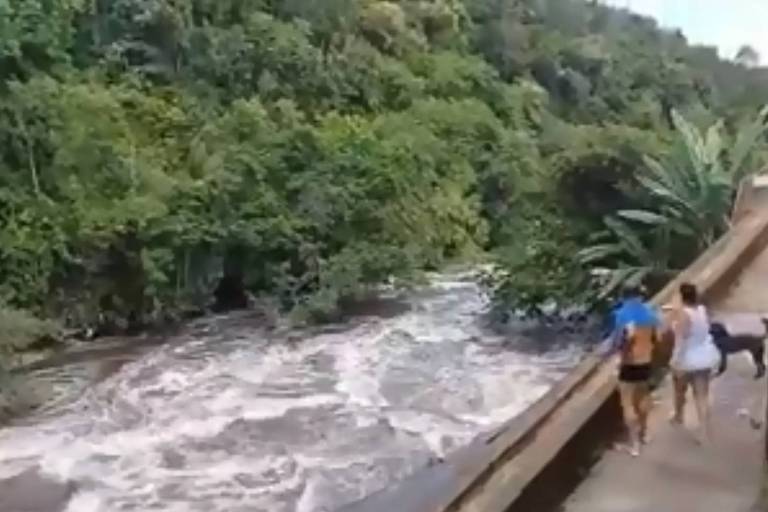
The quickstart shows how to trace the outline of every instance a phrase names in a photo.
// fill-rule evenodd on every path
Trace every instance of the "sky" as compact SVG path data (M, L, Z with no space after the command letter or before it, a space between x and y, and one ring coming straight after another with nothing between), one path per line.
M633 11L656 18L662 26L670 28L680 28L691 43L717 46L723 58L733 58L743 44L749 44L760 53L762 64L768 64L768 0L603 0L608 4L628 8Z

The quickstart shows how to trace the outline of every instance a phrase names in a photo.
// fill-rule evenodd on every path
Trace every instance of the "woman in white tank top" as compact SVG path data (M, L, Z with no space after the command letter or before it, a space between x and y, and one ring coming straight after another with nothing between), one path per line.
M703 305L690 306L685 304L682 308L682 314L688 317L683 319L683 324L687 326L686 332L676 332L676 342L671 362L672 368L679 372L686 372L711 371L720 361L720 355L713 343L709 330L710 324L706 310Z
M688 387L692 387L701 433L701 441L708 441L710 432L709 421L709 382L714 369L720 361L720 354L715 346L709 331L710 324L705 307L699 303L698 292L694 285L686 283L680 287L682 306L677 312L673 325L675 333L675 345L671 363L675 393L675 408L672 423L683 424L685 400Z

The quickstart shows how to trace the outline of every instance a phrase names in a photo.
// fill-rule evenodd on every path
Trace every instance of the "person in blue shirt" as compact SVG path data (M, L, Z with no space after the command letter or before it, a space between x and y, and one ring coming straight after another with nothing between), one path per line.
M605 345L603 351L609 354L621 350L626 338L626 328L630 325L659 327L660 319L654 308L646 302L642 288L627 285L622 292L622 296L612 307L603 330L603 337Z
M618 352L620 356L619 379L619 389L624 419L629 436L629 444L626 449L632 456L639 456L640 446L648 441L647 429L651 403L650 389L653 376L653 352L658 339L659 317L653 307L646 302L640 289L633 287L624 289L621 305L614 311L614 324L612 333L608 341L610 354Z

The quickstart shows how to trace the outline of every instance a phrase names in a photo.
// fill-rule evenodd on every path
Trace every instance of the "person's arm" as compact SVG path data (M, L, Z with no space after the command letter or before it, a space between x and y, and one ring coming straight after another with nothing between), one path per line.
M655 308L656 307L651 307L653 312L654 317L653 326L651 337L651 342L654 347L660 344L662 339L664 326L664 322L663 313Z
M651 341L653 346L656 347L660 345L663 339L664 330L663 329L663 324L659 323L654 328L652 334Z
M602 356L609 356L617 352L623 345L626 334L626 329L618 325L614 325L612 330L608 336L604 339L599 348L598 351Z

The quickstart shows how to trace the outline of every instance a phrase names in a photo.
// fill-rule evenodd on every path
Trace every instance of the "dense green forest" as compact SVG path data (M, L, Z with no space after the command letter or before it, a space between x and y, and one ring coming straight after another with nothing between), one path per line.
M323 316L384 280L407 284L424 271L458 261L496 260L502 270L489 277L499 300L513 307L535 305L547 299L578 301L628 279L655 283L686 262L723 230L735 182L757 168L765 149L763 104L768 103L768 72L756 66L757 55L746 47L734 61L720 60L714 48L689 46L681 33L660 29L652 19L578 0L0 0L0 300L5 338L21 344L50 328L33 318L58 319L69 326L92 325L108 317L122 327L162 320L208 303L218 286L221 301L241 289L277 299L283 307Z

